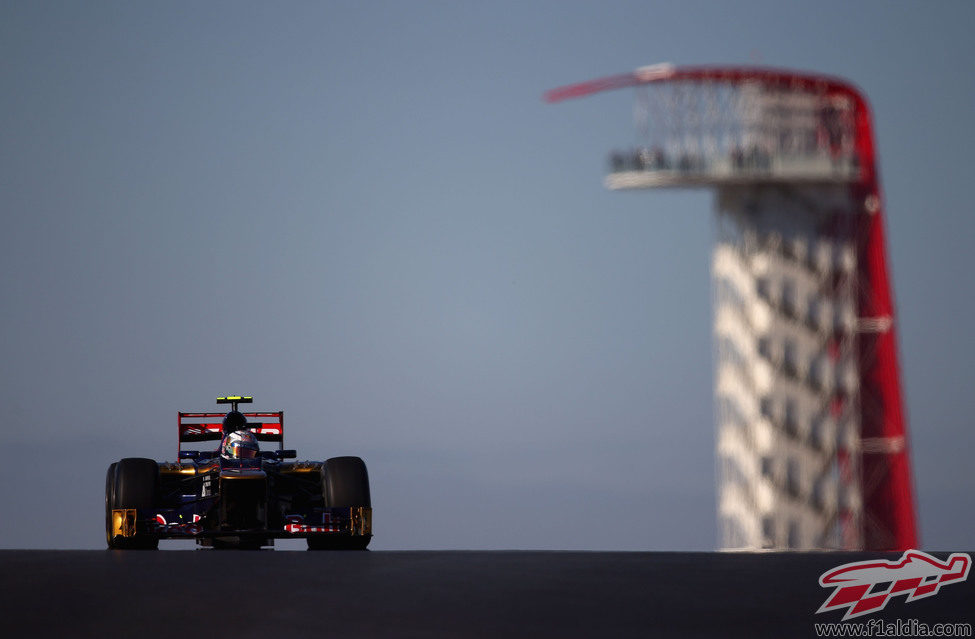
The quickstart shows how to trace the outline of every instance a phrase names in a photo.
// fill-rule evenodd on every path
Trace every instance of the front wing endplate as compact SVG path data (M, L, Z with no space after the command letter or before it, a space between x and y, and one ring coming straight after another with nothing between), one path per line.
M372 509L367 507L353 507L351 510L351 531L352 535L365 536L372 534Z
M118 537L129 538L135 536L136 532L136 509L112 509L112 537Z

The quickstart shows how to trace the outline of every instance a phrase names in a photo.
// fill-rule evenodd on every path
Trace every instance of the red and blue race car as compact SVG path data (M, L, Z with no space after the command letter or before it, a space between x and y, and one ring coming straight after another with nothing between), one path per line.
M364 462L358 457L337 457L321 461L285 461L296 457L296 451L283 448L283 412L238 412L238 404L253 402L247 395L217 398L217 404L232 404L230 412L179 412L178 417L179 446L176 462L159 462L144 458L125 458L109 466L106 481L106 536L109 549L156 549L160 539L194 539L198 545L219 548L257 548L273 545L275 538L306 538L309 549L365 550L372 538L372 514L368 475ZM220 442L216 450L185 450L184 443ZM270 449L261 449L261 443L278 444Z

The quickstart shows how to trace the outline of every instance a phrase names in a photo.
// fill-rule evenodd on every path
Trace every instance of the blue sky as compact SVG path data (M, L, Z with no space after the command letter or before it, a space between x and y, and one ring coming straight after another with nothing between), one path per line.
M711 196L705 192L611 193L600 186L607 150L633 142L630 95L625 91L554 106L540 100L545 89L654 63L758 63L840 75L861 86L874 107L923 543L933 549L968 548L975 514L969 451L974 450L970 273L973 112L974 9L970 3L600 2L388 3L111 3L8 2L0 6L0 234L3 431L11 452L0 470L4 491L0 547L100 548L104 468L124 455L173 459L176 411L209 409L220 393L254 394L257 408L286 410L287 443L307 459L358 453L370 465L378 549L425 548L712 549L716 544L710 315Z

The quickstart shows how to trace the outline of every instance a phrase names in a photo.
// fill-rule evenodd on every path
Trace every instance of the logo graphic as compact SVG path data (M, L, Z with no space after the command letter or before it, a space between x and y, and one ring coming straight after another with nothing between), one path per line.
M907 603L937 594L943 584L964 582L967 578L971 564L970 556L963 553L953 553L945 562L918 550L907 550L898 561L870 560L845 564L827 571L819 577L820 587L836 589L815 613L847 608L843 620L883 610L892 597L907 594Z

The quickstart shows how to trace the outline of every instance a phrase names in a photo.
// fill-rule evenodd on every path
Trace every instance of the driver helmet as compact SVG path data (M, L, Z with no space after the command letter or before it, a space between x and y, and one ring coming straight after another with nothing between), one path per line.
M259 448L257 440L253 433L243 430L230 433L225 437L221 446L221 456L226 459L253 459L259 457Z
M224 435L240 430L246 429L247 419L240 411L232 410L227 413L222 422L222 428Z

